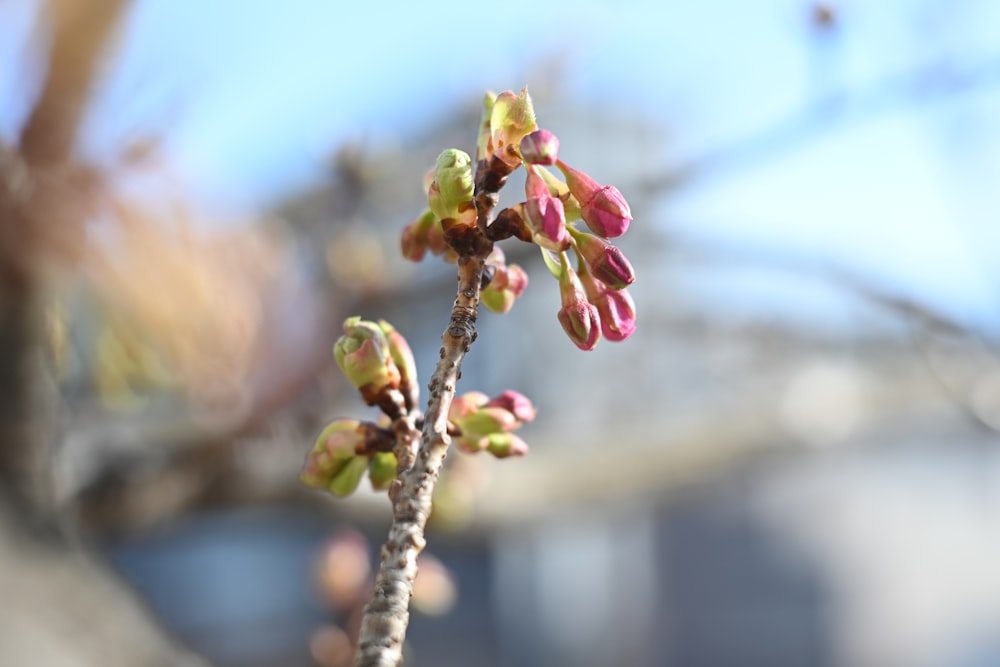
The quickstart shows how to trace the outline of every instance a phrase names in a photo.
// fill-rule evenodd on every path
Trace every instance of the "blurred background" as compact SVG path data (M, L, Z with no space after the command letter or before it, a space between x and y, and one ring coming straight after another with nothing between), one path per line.
M297 472L320 427L337 416L374 417L339 374L329 352L345 316L385 317L410 340L426 383L454 297L454 268L431 258L412 266L399 257L398 234L423 208L422 177L442 148L474 149L481 95L529 85L540 124L560 135L562 159L624 192L636 219L620 244L636 268L637 333L627 342L578 351L557 326L558 290L532 249L506 241L507 258L526 267L532 283L509 314L484 313L458 390L518 390L533 398L540 416L521 432L532 453L506 461L454 454L440 484L408 638L407 665L751 667L995 667L1000 665L1000 70L1000 4L987 0L616 2L418 4L132 0L0 0L0 601L0 664L42 666L211 664L236 667L349 665L350 641L390 516L387 498L366 488L344 501L301 487ZM521 199L517 180L501 203Z

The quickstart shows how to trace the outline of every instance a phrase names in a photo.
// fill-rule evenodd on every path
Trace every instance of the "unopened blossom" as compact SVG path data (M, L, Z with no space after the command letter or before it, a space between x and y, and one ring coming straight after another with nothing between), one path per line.
M411 261L417 262L422 259L429 247L429 230L436 220L436 216L429 209L416 220L404 228L401 239L401 249L403 257Z
M384 320L379 320L378 325L385 337L388 344L389 353L392 360L399 372L400 378L399 386L404 395L408 408L415 407L419 391L416 363L411 349L406 340L391 324Z
M596 307L600 317L602 333L607 340L614 342L624 341L634 333L636 326L636 311L634 301L626 289L612 289L585 271L580 277L589 301Z
M582 285L576 274L568 265L564 255L562 261L562 272L559 278L561 300L562 306L558 314L558 319L564 330L575 345L585 351L594 350L601 336L601 323L597 308L588 301Z
M326 426L320 433L306 459L300 478L302 482L308 486L327 489L334 478L358 452L364 445L364 437L360 429L361 423L355 419L337 419Z
M582 218L593 232L604 238L613 238L623 235L627 230L632 219L628 204L620 192L613 186L602 186L582 171L575 170L559 159L556 163L566 179L566 183L574 197L580 202Z
M551 131L543 129L539 129L528 134L522 139L519 146L521 155L525 163L537 165L555 165L558 156L559 140Z
M628 259L620 249L595 235L582 232L576 232L572 234L575 247L586 262L594 277L607 285L610 289L623 289L635 281L635 273Z
M348 380L366 396L373 396L386 387L397 389L400 384L400 371L392 359L390 346L383 331L377 323L363 320L357 316L346 319L344 323L344 335L339 338L334 348L334 355L338 365Z
M500 407L512 413L520 422L530 422L535 418L537 411L529 399L523 394L519 392L511 390L506 390L497 396L490 399L486 405L492 407Z
M524 205L526 220L535 243L544 248L554 251L561 251L568 247L570 241L567 229L563 202L552 195L544 180L533 166L529 166L525 186L527 199Z
M486 437L486 448L495 458L504 458L516 456L522 456L528 453L528 446L518 435L508 432L494 433Z

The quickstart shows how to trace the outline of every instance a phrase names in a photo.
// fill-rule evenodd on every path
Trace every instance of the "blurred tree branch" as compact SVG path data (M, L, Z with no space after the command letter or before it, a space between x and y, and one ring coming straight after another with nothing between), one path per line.
M96 4L60 0L45 7L55 43L43 89L15 149L4 148L0 160L0 438L0 579L5 595L0 611L0 648L4 664L41 664L59 666L199 665L202 661L173 647L132 594L116 577L65 533L51 510L51 458L54 390L44 332L44 313L54 275L68 268L82 241L82 231L89 209L90 170L71 161L81 113L89 97L100 60L128 4L123 0L107 0Z

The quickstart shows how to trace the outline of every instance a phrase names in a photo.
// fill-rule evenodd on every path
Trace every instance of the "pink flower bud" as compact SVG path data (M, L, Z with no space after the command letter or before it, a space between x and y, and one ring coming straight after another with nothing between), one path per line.
M632 219L628 204L620 192L614 186L602 186L583 172L573 169L560 160L557 165L564 175L571 193L581 203L581 214L588 227L595 233L604 238L613 238L623 235L627 230Z
M584 291L579 279L564 259L560 279L560 288L562 307L558 314L558 318L564 330L575 345L585 351L593 350L599 341L601 333L601 324L599 315L596 307L587 301Z
M521 141L519 146L522 158L526 164L552 165L556 163L559 144L558 138L551 131L540 129L526 135Z
M510 390L506 390L499 395L491 399L486 405L489 407L497 407L505 409L512 413L520 422L530 422L535 418L537 411L529 399L524 395L516 391Z
M573 233L573 239L577 249L587 264L594 277L604 283L612 289L622 289L634 282L635 278L634 270L625 255L618 248L595 235L584 233Z
M587 294L587 298L597 309L600 317L601 327L604 337L613 342L619 342L625 340L634 333L636 325L636 317L635 304L627 290L613 290L586 272L580 278Z
M557 252L569 247L569 235L566 229L566 222L563 202L552 195L543 179L533 167L529 165L525 188L527 199L524 205L526 220L532 232L534 242L544 248Z
M625 340L634 333L636 326L636 319L635 304L627 290L607 290L597 302L596 306L600 315L603 335L609 340L616 342Z

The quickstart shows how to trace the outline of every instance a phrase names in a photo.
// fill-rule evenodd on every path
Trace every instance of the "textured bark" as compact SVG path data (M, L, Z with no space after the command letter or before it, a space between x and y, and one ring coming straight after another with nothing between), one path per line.
M487 233L487 225L498 200L498 193L512 170L498 160L478 162L475 197L478 225L462 236L464 251L458 259L458 290L448 326L443 335L440 359L428 385L430 394L419 446L413 465L400 472L398 485L393 493L393 522L387 540L382 549L373 597L366 608L360 632L356 664L360 667L394 667L402 662L402 650L409 619L409 604L417 571L416 560L425 545L424 530L432 509L432 494L450 445L448 414L454 397L463 359L476 337L476 321L485 260L494 246Z

